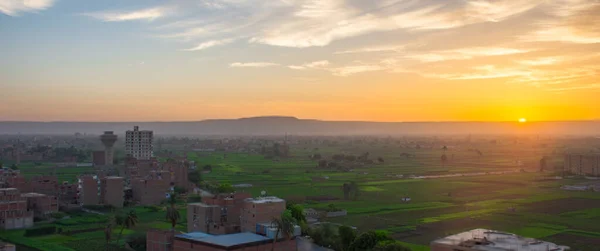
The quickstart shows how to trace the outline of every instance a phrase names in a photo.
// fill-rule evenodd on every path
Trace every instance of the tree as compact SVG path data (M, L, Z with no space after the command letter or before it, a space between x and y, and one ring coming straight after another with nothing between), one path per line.
M190 172L189 171L188 177L188 181L198 186L202 180L202 177L201 172L198 171L198 170L194 170Z
M373 250L378 243L384 241L390 241L389 233L385 231L368 231L358 236L355 240L350 246L349 251L360 251Z
M175 231L175 227L180 218L180 215L175 206L177 202L177 194L173 193L172 192L167 200L167 201L169 205L167 208L166 213L166 219L171 222L173 232Z
M116 219L117 225L121 225L121 229L118 238L116 242L118 246L118 244L122 235L123 231L125 228L129 229L135 226L138 222L138 218L136 213L135 210L131 210L125 215L120 215L116 217Z
M10 167L10 169L14 170L18 170L18 166L16 164L12 164Z
M112 222L109 222L106 226L104 230L105 237L106 243L106 250L108 251L109 249L109 243L111 239L112 231Z
M272 246L272 250L276 249L275 248L275 244L279 238L279 234L282 233L285 238L289 240L293 236L294 232L294 228L296 224L296 220L293 217L290 210L285 210L282 214L280 218L274 217L271 222L271 227L276 229L276 231Z
M176 186L174 188L174 192L178 194L184 194L188 191L187 190L185 187Z
M382 157L378 157L378 162L380 163L384 163L384 159Z
M442 166L445 166L448 160L447 156L445 155L447 154L444 154L441 156L441 160Z
M338 234L339 232L341 250L343 251L347 251L352 243L356 238L356 234L357 235L355 230L347 226L340 226L338 229Z
M290 204L287 205L287 210L289 210L290 211L292 216L296 221L298 223L306 222L306 218L304 214L304 209L302 206L302 205L290 203Z
M235 192L235 190L231 184L229 183L220 183L217 189L218 193L231 193Z

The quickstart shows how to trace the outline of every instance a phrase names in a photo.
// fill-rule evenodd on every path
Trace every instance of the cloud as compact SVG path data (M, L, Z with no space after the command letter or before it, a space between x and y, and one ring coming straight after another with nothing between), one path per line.
M336 68L330 70L334 75L344 77L360 73L376 71L386 70L386 68L382 66L373 64L372 65L366 64L364 65L357 65L347 66Z
M600 89L600 84L591 84L587 85L577 86L567 87L553 88L549 88L548 91L558 92L567 91L585 90L592 89Z
M244 63L240 62L230 63L230 67L242 67L261 68L274 66L278 66L279 64L268 62L248 62Z
M159 7L153 7L155 8L150 8L132 11L109 11L88 13L84 13L84 15L107 22L117 22L139 20L145 20L152 21L152 20L166 16L169 14L169 10L167 8Z
M35 12L49 8L54 4L55 0L0 0L0 12L10 16L18 16L20 12Z
M490 56L499 56L517 54L529 52L532 50L517 49L513 48L491 47L474 47L470 48L466 48L451 50L428 52L430 53L423 53L411 55L408 55L405 57L418 60L422 62L436 62L450 60L462 60L471 59L475 57Z
M405 46L376 46L372 47L367 47L356 49L347 50L341 51L337 51L333 54L348 54L361 53L382 52L399 52L403 51L404 47Z
M524 65L536 66L543 65L552 65L562 61L562 59L557 57L543 57L545 58L540 58L529 60L518 60L517 62Z
M329 65L330 65L330 62L326 60L321 60L323 61L316 61L299 65L292 65L288 66L288 68L296 70L315 69L323 69Z
M198 51L207 49L213 47L228 44L234 41L232 40L234 39L225 39L221 40L212 40L198 44L197 46L187 49L184 50L186 51Z

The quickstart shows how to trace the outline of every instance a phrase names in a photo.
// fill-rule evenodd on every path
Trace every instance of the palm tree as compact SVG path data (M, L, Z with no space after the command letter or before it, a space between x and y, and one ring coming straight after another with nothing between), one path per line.
M276 233L273 240L272 249L273 251L275 248L275 244L279 238L280 231L284 236L285 238L289 240L293 236L294 232L294 228L296 224L296 220L292 217L291 212L290 210L285 210L282 214L280 218L274 217L271 222L271 227L276 229Z
M108 251L109 249L109 243L111 238L112 230L112 224L110 221L105 228L104 231L106 243L106 250Z
M170 205L171 206L167 207L166 214L166 219L171 222L173 232L175 231L175 227L180 218L180 214L179 213L175 207L175 205L177 201L177 197L175 193L171 193L167 201Z
M118 244L123 232L124 228L129 228L127 229L134 227L138 222L137 214L136 214L135 210L132 210L124 216L121 215L116 218L116 221L117 225L121 225L121 229L118 238L116 242L118 246Z

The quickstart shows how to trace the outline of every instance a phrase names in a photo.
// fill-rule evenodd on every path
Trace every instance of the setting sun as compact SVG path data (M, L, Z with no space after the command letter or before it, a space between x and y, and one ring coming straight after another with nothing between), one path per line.
M521 118L517 121L519 121L519 123L523 123L527 122L527 119L525 118Z

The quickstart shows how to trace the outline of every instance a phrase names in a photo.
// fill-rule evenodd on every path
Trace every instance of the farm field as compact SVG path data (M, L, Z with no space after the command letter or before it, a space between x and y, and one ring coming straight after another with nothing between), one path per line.
M348 216L327 219L326 221L357 227L358 231L384 230L413 250L428 250L429 243L434 239L474 228L489 228L554 242L572 247L576 250L596 250L600 236L600 193L560 190L560 186L590 182L579 178L555 179L561 173L539 172L538 163L541 156L547 156L550 166L562 166L562 155L556 151L561 146L541 147L534 144L506 143L502 145L485 143L475 146L477 150L458 147L409 147L379 142L370 144L296 144L291 147L291 156L286 158L269 158L257 153L205 152L184 152L199 169L210 164L212 171L201 176L206 181L228 182L232 184L251 184L252 188L237 188L259 197L262 191L311 208L324 210L332 205L348 211ZM3 239L43 250L104 250L104 222L110 217L81 213L70 219L47 224L61 228L63 232L47 236L23 239L23 230L0 232ZM123 232L122 239L141 234L151 228L169 229L170 225L165 219L164 206L157 208L134 207L140 220L138 225ZM329 161L334 154L360 155L368 151L373 163L357 165L343 160L335 167L319 167L319 161L310 157L317 153ZM53 168L49 165L21 166L21 171L28 177L48 172ZM90 172L89 168L60 169L60 179L72 181L80 172ZM360 190L356 197L344 198L343 183L355 182ZM181 204L179 209L183 217L176 228L181 231L186 231L185 206ZM450 160L442 164L439 156L446 154ZM119 229L113 229L113 239L118 235ZM408 203L401 200L407 197L411 198ZM182 156L184 151L175 151ZM84 245L86 241L93 244Z

